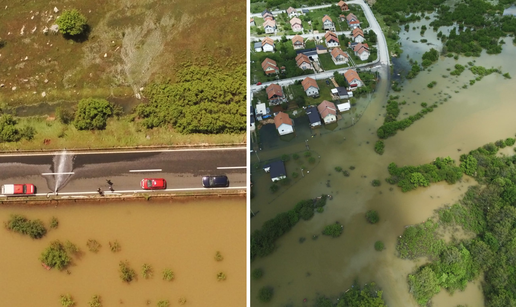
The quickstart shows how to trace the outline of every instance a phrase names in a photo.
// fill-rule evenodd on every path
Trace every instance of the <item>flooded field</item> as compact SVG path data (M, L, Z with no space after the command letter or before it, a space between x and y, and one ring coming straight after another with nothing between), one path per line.
M22 214L30 219L41 219L47 227L53 215L60 221L57 229L49 231L43 239L34 240L2 228L0 234L4 252L0 255L0 281L2 285L1 306L60 306L59 296L65 294L71 294L78 306L87 306L93 295L100 295L104 306L155 306L159 300L169 300L172 306L178 306L179 298L186 298L186 306L245 306L246 294L246 211L244 198L227 198L214 200L128 202L105 204L78 204L55 207L0 207L0 221L7 221L12 213ZM69 271L45 270L38 259L41 253L53 240L72 241L82 250L80 257L75 257ZM119 279L118 264L126 259L137 274L137 279L128 284ZM86 246L87 239L96 239L102 246L98 253L90 252ZM155 275L149 279L142 278L141 268L144 263L151 264ZM162 274L163 269L172 269L176 277L171 281L163 281ZM121 252L113 253L109 247L109 242L120 242ZM217 275L221 271L228 277L223 281L217 281ZM213 259L218 250L224 258L221 262Z
M267 220L279 213L292 209L297 201L330 193L335 197L328 202L323 213L317 213L310 221L301 221L277 241L277 250L268 257L255 259L250 269L261 268L265 271L261 279L252 283L251 298L253 306L266 306L257 299L258 291L263 286L274 286L274 306L302 306L305 298L312 303L318 294L334 297L349 288L357 277L360 283L375 281L384 291L384 296L389 306L418 306L408 290L407 275L426 260L409 261L397 258L395 251L396 240L406 226L422 222L431 217L437 208L457 202L469 186L476 184L472 179L466 177L455 185L440 183L427 188L405 193L383 181L388 177L387 166L391 161L401 166L427 163L438 157L449 156L457 161L462 154L494 140L515 136L516 130L513 101L515 81L504 79L500 74L491 74L470 87L468 81L475 78L468 69L460 77L449 76L449 69L456 64L466 65L470 61L487 68L500 66L503 72L516 76L516 47L507 43L502 54L492 56L484 54L479 58L461 57L457 60L443 57L427 71L422 72L415 79L404 82L401 93L388 92L385 82L379 84L379 88L364 115L354 127L311 138L306 142L319 160L311 172L287 187L282 187L274 195L269 191L270 177L262 172L253 173L254 193L251 209L258 214L252 219L251 230L257 229ZM385 141L385 153L381 157L374 152L377 128L383 123L384 107L388 95L400 95L399 101L407 101L407 105L401 106L400 120L419 111L421 102L438 103L439 107L411 126ZM444 307L462 304L470 307L483 306L483 298L479 280L469 284L464 292L456 292L452 297L444 290L432 300L433 306ZM293 142L272 150L258 153L261 160L277 158L284 154L303 153L306 144ZM320 235L324 227L337 221L344 225L344 233L338 239ZM367 210L377 210L381 221L374 225L367 224L364 215ZM420 62L421 54L432 47L421 43L428 48L403 54L399 61L407 61L406 55ZM300 172L298 163L292 160L286 163L287 173ZM383 240L387 249L379 253L373 249L376 240ZM349 171L351 176L346 177L333 169L338 166ZM370 182L374 179L382 180L381 187L373 187ZM438 84L430 90L426 84L435 80ZM252 155L252 162L257 162L257 157ZM312 239L313 235L319 235L317 240ZM410 30L418 35L420 30ZM299 238L307 238L302 244Z

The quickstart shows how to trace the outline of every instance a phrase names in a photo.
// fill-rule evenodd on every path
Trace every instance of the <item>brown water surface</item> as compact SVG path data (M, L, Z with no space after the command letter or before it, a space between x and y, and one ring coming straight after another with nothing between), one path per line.
M317 213L310 221L301 221L277 241L277 250L269 256L255 260L251 268L264 268L264 278L252 283L251 296L252 306L265 306L256 297L261 286L273 286L275 290L273 301L276 306L288 305L301 306L305 297L312 303L318 293L334 297L349 288L356 277L362 283L374 281L384 290L384 296L389 306L418 306L408 290L407 275L424 263L426 259L414 261L398 259L395 250L396 240L406 226L422 222L431 217L437 208L455 203L461 199L468 186L476 184L474 180L466 177L455 185L441 183L404 194L396 186L391 186L383 180L388 177L387 166L391 161L401 166L428 163L436 158L449 156L458 161L461 154L493 141L514 136L516 129L514 96L516 92L516 81L504 79L500 74L493 74L469 87L469 81L475 77L467 69L461 76L444 78L457 62L466 66L468 61L476 61L475 65L500 68L516 77L516 47L507 43L502 54L493 56L484 54L479 58L442 58L427 71L421 73L416 79L405 82L401 93L387 93L385 82L381 83L376 94L364 115L354 127L309 139L308 144L319 159L309 174L295 180L288 189L282 186L276 194L269 192L270 178L261 171L253 171L254 197L250 208L259 213L252 219L251 230L257 229L267 220L279 213L292 209L297 201L330 193L335 197L328 202L323 213ZM407 100L407 104L401 107L400 119L420 111L420 102L437 103L439 107L404 131L385 141L385 155L379 156L373 151L377 129L383 122L387 94L400 96L399 101ZM474 281L464 292L456 292L451 299L445 290L433 298L433 306L483 306L483 296L478 281ZM269 152L260 152L259 157L263 160L297 152L303 154L305 143L295 143ZM323 227L337 221L344 225L343 236L334 239L320 235ZM367 224L364 215L367 210L378 210L381 221L375 225ZM286 163L287 173L299 172L300 164L292 160ZM337 165L346 169L355 166L348 178L333 170ZM377 239L385 242L386 250L379 252L374 251L374 243ZM372 179L381 179L381 187L371 187ZM432 81L437 81L437 86L430 90L426 85ZM252 161L256 163L257 157L252 155ZM312 239L313 235L319 235L316 241ZM300 244L300 238L307 238ZM461 87L468 83L466 90ZM511 154L512 147L506 153Z
M179 297L187 298L187 306L245 306L246 296L246 217L245 200L241 198L227 198L216 200L125 202L114 202L110 204L78 204L55 207L0 207L0 221L7 221L11 213L18 213L32 219L40 218L47 226L52 216L59 218L59 228L52 230L41 240L34 240L2 228L0 234L3 250L0 254L0 283L2 287L0 298L0 306L60 306L59 297L63 294L71 294L79 306L85 306L94 294L102 296L103 306L147 306L147 299L155 307L158 300L170 300L172 306L178 306ZM51 241L57 239L62 241L69 240L79 246L83 253L80 258L74 258L73 265L69 267L70 274L53 269L48 271L42 267L38 257ZM118 265L121 260L127 260L138 275L137 280L127 284L119 278ZM144 279L141 275L141 266L145 263L151 264L155 271L153 279ZM87 239L95 239L103 245L97 254L88 251L86 245ZM161 271L167 268L173 269L176 278L170 282L162 281ZM108 242L118 240L122 250L117 253L110 252ZM218 281L215 275L223 271L228 278L224 281ZM214 258L216 251L220 251L224 259L218 263Z

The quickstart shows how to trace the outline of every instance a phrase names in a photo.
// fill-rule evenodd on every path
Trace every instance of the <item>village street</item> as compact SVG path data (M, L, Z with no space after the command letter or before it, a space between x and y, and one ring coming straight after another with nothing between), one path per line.
M361 0L356 1L348 1L347 4L357 4L361 6L368 21L371 29L376 33L378 41L376 47L378 51L378 56L377 60L371 63L357 65L356 68L370 68L374 71L379 70L382 65L386 67L391 64L386 40L380 26L368 4ZM258 91L266 87L271 84L277 84L284 86L292 84L296 81L305 79L307 77L311 77L318 80L332 77L335 71L339 71L348 70L345 68L340 68L338 69L328 70L324 72L311 75L306 75L279 80L264 83L260 85L252 84L251 87L251 92ZM307 7L303 9L318 9L332 6L328 4L319 6ZM273 11L273 14L278 14L284 11ZM347 36L350 31L343 31L339 34L346 33ZM313 34L305 34L303 37L313 36ZM253 14L253 16L261 16L261 14ZM272 38L276 40L273 36Z

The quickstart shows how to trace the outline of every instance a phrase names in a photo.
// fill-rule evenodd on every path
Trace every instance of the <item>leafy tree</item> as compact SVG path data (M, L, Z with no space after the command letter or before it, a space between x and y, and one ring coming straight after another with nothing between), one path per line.
M464 162L460 164L460 166L463 172L468 175L471 176L473 176L477 170L478 161L477 160L474 156L470 155L468 155Z
M67 295L61 295L60 298L60 302L63 307L71 307L75 306L76 303L75 302L70 294L65 294Z
M274 292L272 287L269 287L265 286L267 287L262 287L259 291L258 297L260 301L264 302L268 302L271 301L273 296Z
M340 236L342 234L343 230L343 226L339 224L334 223L326 226L322 233L325 235L330 236L335 238Z
M429 267L424 267L414 274L411 274L408 276L409 290L414 296L419 305L425 306L432 297L434 295L440 293L440 288L438 280L433 270Z
M120 278L125 282L129 283L136 277L136 273L134 269L130 268L129 263L126 261L120 261L119 264L119 270Z
M5 114L0 114L0 143L5 142L16 142L20 140L21 136L20 132L16 127L17 122L13 117L12 115L3 113Z
M263 269L259 268L257 268L252 271L252 276L254 280L257 280L262 278L263 274Z
M383 141L382 140L378 140L375 144L375 152L381 155L383 155L385 146Z
M367 221L372 224L376 224L379 220L379 216L377 212L378 211L370 210L368 211L367 211L365 216L366 216Z
M101 299L99 295L94 295L91 300L92 301L88 302L89 307L102 307Z
M113 106L105 99L86 98L80 100L75 116L74 122L74 126L79 130L102 130L106 128L107 123L107 119L113 115Z
M65 35L76 36L84 33L87 28L87 20L85 16L81 14L77 9L73 9L71 10L66 10L60 15L56 21L56 23L59 27L59 31Z
M167 281L171 281L173 280L175 276L173 271L170 269L164 269L162 273L163 280Z
M429 183L427 179L420 173L418 172L414 172L416 173L412 173L410 177L410 182L415 185L417 186L421 186L425 187L429 185Z
M364 306L371 307L386 307L385 303L382 297L384 292L378 288L375 283L371 282L361 287L356 280L352 287L347 291L341 295L337 307L360 307Z
M384 243L381 241L376 241L374 245L375 250L378 251L382 251L384 248Z
M52 268L57 268L55 269L61 270L65 269L69 264L71 262L71 258L66 251L64 245L60 241L56 240L51 242L49 247L46 248L42 253L40 257L40 261L41 261L46 265Z
M11 230L19 233L25 235L29 235L33 239L39 239L43 237L47 232L46 228L44 227L43 222L39 219L32 221L20 215L13 214L6 224L6 227Z

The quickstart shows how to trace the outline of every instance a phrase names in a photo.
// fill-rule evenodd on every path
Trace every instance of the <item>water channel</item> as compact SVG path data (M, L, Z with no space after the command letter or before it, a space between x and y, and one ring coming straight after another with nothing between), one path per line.
M59 297L64 294L71 294L78 306L86 306L93 295L100 295L104 306L156 306L158 300L169 300L172 306L178 306L179 297L187 298L186 306L245 306L246 296L246 211L244 198L226 198L222 199L205 199L164 201L80 203L69 205L34 207L1 205L0 210L0 221L7 221L12 213L21 214L31 219L41 219L47 226L52 216L58 217L59 228L49 231L43 239L35 240L1 228L0 239L3 245L3 251L0 255L0 281L2 288L0 299L0 306L60 306ZM81 256L74 258L69 271L45 270L37 258L52 240L71 241L82 250ZM121 281L118 270L119 261L128 261L137 274L137 280L128 284ZM144 279L141 274L141 267L146 262L154 268L154 278ZM86 246L87 239L96 239L102 246L98 253L91 253ZM162 280L162 271L167 267L175 272L175 279L169 282ZM121 244L121 251L117 253L110 252L109 243L116 240ZM218 281L216 276L220 271L227 275L226 281ZM217 250L225 258L219 262L214 259Z
M389 92L387 82L381 82L365 114L355 126L308 139L308 144L318 157L309 174L294 180L290 187L282 187L274 195L268 190L271 184L268 174L253 169L254 196L250 208L258 213L251 221L251 230L257 229L267 220L293 207L297 201L330 193L335 197L327 203L324 213L317 213L310 221L301 221L277 241L277 250L267 257L256 259L250 269L261 268L265 271L262 279L252 282L251 299L253 306L266 306L257 299L258 291L262 286L273 286L275 291L273 302L275 306L310 306L318 294L334 297L349 288L356 278L361 283L375 281L384 291L384 298L389 306L418 306L408 290L407 275L427 260L410 261L398 259L395 250L396 240L406 226L422 222L431 217L437 208L457 202L474 180L466 178L454 185L442 183L407 193L383 181L388 177L387 164L394 162L401 166L427 163L438 157L450 156L457 161L461 154L489 142L514 136L516 132L514 97L516 81L504 79L500 74L491 74L470 87L468 81L475 78L468 69L458 77L448 75L456 63L466 66L469 61L487 68L500 66L503 72L516 76L516 47L510 43L513 38L507 38L501 55L483 55L478 58L441 58L427 71L421 72L415 79L405 81L401 93ZM401 108L400 119L421 110L420 102L437 103L439 107L411 126L385 141L386 151L381 157L374 152L377 128L382 124L388 95L400 95L399 101L408 102ZM433 306L442 307L462 304L470 307L483 306L483 297L478 280L469 284L465 291L450 296L445 290L433 298ZM396 62L395 70L408 66L407 56L420 62L422 53L436 46L405 39L412 34L419 42L420 32L411 28L430 22L424 21L412 24L409 34L401 32L404 52ZM252 162L278 158L283 154L304 153L305 143L285 142L281 148L252 155ZM312 235L320 235L324 227L337 221L344 225L344 234L338 238L319 236L317 240L312 240ZM363 215L370 209L379 211L380 221L376 226L368 224ZM286 165L287 173L298 172L301 164L291 160ZM387 249L379 253L373 249L376 240L383 240ZM429 42L435 41L436 33L430 28L424 33ZM350 170L347 178L333 169L338 166ZM371 182L374 178L382 181L381 187L372 187ZM436 80L437 84L432 90L426 84ZM301 244L300 237L307 239Z

